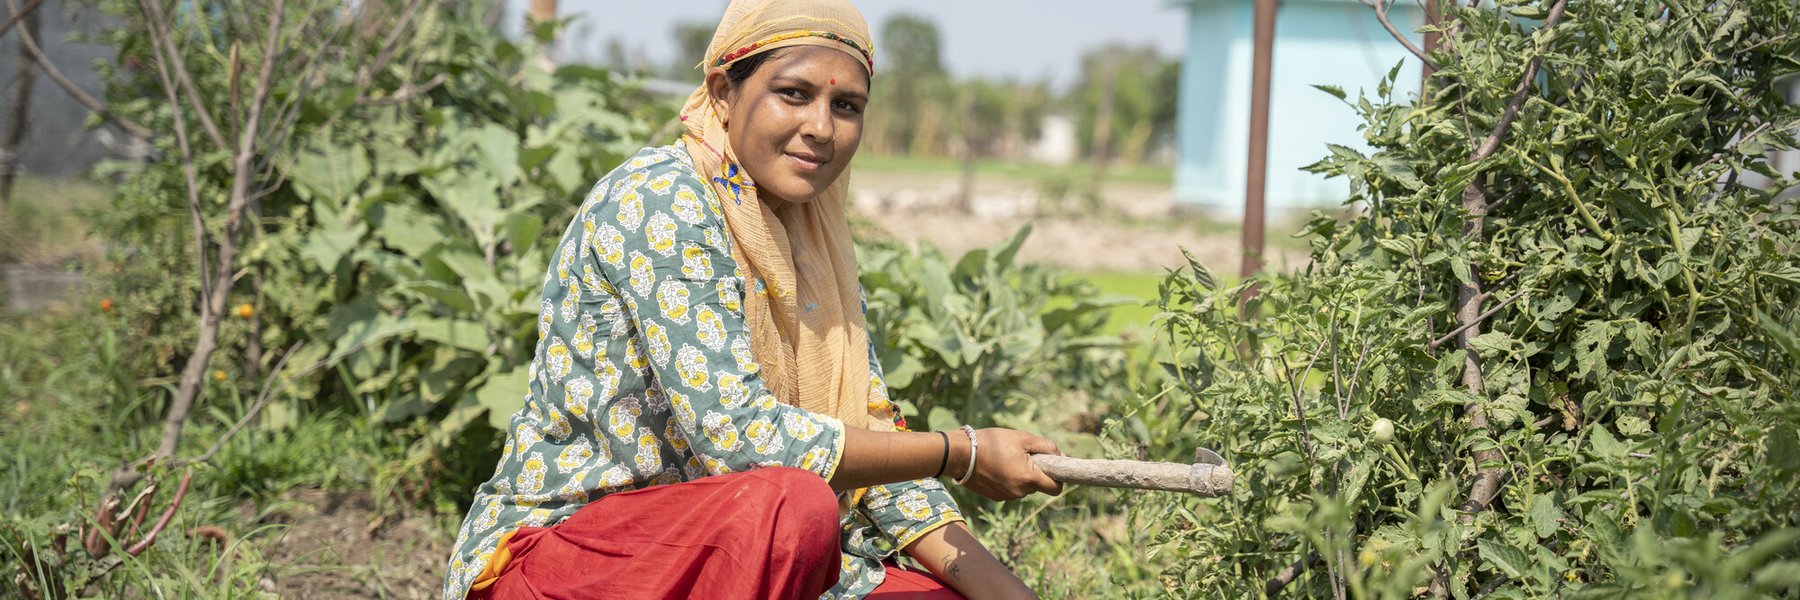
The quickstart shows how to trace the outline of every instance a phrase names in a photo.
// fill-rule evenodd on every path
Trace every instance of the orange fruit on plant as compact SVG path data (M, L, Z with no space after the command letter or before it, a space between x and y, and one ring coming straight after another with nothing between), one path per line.
M109 298L100 300L99 307L103 312L110 313L114 312L115 308L114 302Z
M227 374L224 370L220 369L213 372L213 379L217 382L223 382L227 380Z
M242 303L237 308L237 314L241 319L248 320L252 318L255 314L255 309L253 305L249 303Z

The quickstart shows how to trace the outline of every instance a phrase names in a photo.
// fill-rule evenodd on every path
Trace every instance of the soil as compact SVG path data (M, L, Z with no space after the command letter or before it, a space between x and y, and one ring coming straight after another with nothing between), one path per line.
M421 599L438 597L451 539L430 519L420 516L381 518L367 491L335 492L297 489L275 504L276 510L258 520L246 507L245 520L278 526L278 533L264 537L259 546L272 571L259 586L284 598L327 600L378 598Z
M1070 205L1081 200L1051 198L1040 192L1040 184L997 177L976 179L966 200L958 178L934 174L857 173L852 201L854 210L911 248L928 241L951 257L1004 240L1026 224L1034 228L1018 256L1021 261L1043 263L1075 271L1158 272L1184 266L1183 247L1216 273L1237 273L1241 259L1239 226L1233 219L1199 213L1176 202L1169 186L1134 182L1109 182L1102 190L1097 205L1084 211ZM1287 271L1304 265L1309 255L1303 248L1284 239L1280 233L1294 229L1272 217L1266 266Z
M1075 271L1157 272L1185 266L1184 247L1213 272L1226 275L1237 272L1241 258L1237 231L1205 232L1201 224L1180 222L1152 225L1063 217L1020 217L988 218L938 213L873 215L871 219L897 240L915 248L922 242L928 242L951 257L1000 242L1028 223L1034 228L1019 253L1019 260L1053 265ZM1271 246L1266 253L1269 267L1285 270L1302 266L1308 255L1297 249Z

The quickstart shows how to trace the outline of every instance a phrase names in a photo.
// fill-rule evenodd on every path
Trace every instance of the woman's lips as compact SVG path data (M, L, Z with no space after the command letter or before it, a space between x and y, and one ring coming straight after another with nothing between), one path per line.
M829 162L829 160L822 159L814 155L802 155L791 153L785 153L785 155L798 169L809 172L819 170Z

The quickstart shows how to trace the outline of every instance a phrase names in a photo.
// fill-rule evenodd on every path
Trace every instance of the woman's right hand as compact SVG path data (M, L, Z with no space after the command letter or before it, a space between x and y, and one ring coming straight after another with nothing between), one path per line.
M1036 492L1059 496L1063 485L1041 471L1030 459L1031 454L1061 455L1054 442L1046 438L1023 431L1001 428L987 428L975 431L978 446L975 450L974 473L966 478L964 485L981 496L998 501L1011 501ZM962 447L961 462L951 470L960 476L968 467L968 441L965 433L956 430L950 435L961 435Z

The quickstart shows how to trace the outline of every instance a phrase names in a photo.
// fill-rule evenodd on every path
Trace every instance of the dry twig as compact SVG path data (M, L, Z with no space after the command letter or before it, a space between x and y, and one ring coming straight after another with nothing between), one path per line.
M0 24L0 37L10 30L28 14L35 10L44 0L32 0L21 10L13 9L11 15L4 24ZM11 8L9 1L9 8Z
M216 347L220 321L233 283L232 272L237 252L237 241L251 193L250 186L264 111L272 86L276 51L280 41L286 0L276 0L269 13L269 21L259 72L248 108L249 114L238 140L232 151L233 174L224 229L217 243L218 248L210 288L206 291L199 337L182 375L176 397L170 406L155 457L166 458L174 456L188 414L199 393L202 376L207 363ZM175 79L191 92L190 98L198 115L206 115L205 106L191 87L191 79L185 73L179 55L171 56L170 24L159 17L162 13L155 0L140 0L155 17L148 21L154 37L160 39L164 52L162 59L170 63L165 69L174 73ZM190 202L196 222L201 220L197 202ZM202 117L203 124L210 123L210 117ZM190 189L190 198L198 194Z
M1464 324L1429 343L1428 347L1434 350L1447 343L1468 329L1477 326L1504 308L1526 295L1530 289L1519 291L1499 304L1492 307L1479 315L1473 320Z
M1365 5L1374 9L1377 19L1388 33L1411 53L1422 61L1425 67L1432 72L1439 68L1435 62L1430 59L1426 52L1414 44L1393 25L1388 15L1388 11L1391 0L1363 0Z
M31 55L36 66L71 97L107 122L116 126L133 136L142 139L150 139L153 135L151 131L108 110L104 104L81 89L54 65L43 51L27 27L19 30L22 44ZM7 0L8 8L14 12L13 21L21 18L37 6L35 2L24 10L19 10L14 0ZM6 28L12 27L14 22L8 21Z

